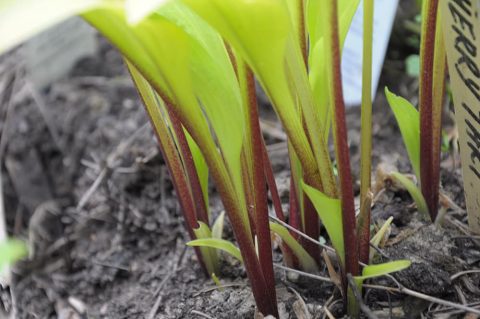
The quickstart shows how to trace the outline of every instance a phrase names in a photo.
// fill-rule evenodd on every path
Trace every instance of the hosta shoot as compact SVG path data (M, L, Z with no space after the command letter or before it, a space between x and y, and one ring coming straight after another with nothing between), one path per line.
M258 309L264 315L278 316L272 257L271 231L281 238L284 259L304 270L314 272L320 268L321 248L312 241L306 241L282 225L269 223L267 191L271 193L276 214L281 221L286 222L259 122L258 107L255 94L255 81L259 82L266 93L288 137L289 160L291 165L290 226L315 240L319 240L321 220L338 255L344 300L347 301L347 273L361 280L407 267L407 261L360 268L359 257L368 264L370 211L364 208L361 227L357 228L345 113L340 71L341 49L360 0L169 0L88 0L73 3L66 0L44 0L40 16L38 0L10 0L0 6L0 26L2 30L20 30L0 38L0 53L68 16L79 14L102 34L121 52L142 99L156 134L185 218L191 240L187 245L195 247L198 258L208 276L215 278L219 271L218 251L225 251L244 263ZM370 207L371 125L371 54L373 18L373 0L364 1L365 26L362 122L362 203ZM234 233L237 245L222 238L223 214L213 223L209 207L208 185L209 177L219 194ZM328 144L330 129L333 136L338 178L335 174ZM412 163L419 157L420 149L413 146L409 153ZM355 314L356 301L349 299L350 314ZM22 17L29 17L29 23L23 23Z

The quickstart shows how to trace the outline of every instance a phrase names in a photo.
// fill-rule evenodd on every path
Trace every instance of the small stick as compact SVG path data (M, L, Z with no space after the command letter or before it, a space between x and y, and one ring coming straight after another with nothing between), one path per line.
M313 278L314 279L325 282L333 283L332 279L325 277L312 274L298 270L291 268L278 264L274 264L274 267L287 271L301 275L305 277Z
M285 227L290 230L294 232L304 238L312 242L329 251L332 252L336 253L334 248L331 247L327 245L323 244L300 231L291 226L277 218L277 217L270 215L269 214L269 218Z
M480 273L480 269L476 269L472 270L468 270L459 272L451 276L450 279L451 280L457 279L457 278L467 274L476 273Z

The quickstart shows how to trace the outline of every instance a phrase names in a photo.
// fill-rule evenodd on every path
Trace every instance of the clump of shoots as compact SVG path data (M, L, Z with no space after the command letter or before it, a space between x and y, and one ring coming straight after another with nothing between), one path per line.
M45 0L43 12L48 12L51 20L41 17L20 25L17 18L25 14L36 18L37 5L27 0L0 8L0 27L19 31L16 37L9 34L0 39L0 52L68 15L79 14L117 47L124 57L156 133L180 203L191 239L188 245L196 247L197 256L206 273L217 281L219 250L226 252L244 263L258 309L264 315L278 316L272 258L271 231L281 238L286 261L307 271L317 271L322 261L320 247L311 241L304 240L295 231L303 232L315 241L319 239L321 221L338 256L343 295L351 315L358 315L358 303L348 291L347 275L352 275L359 286L367 278L400 270L408 266L409 262L403 261L360 267L359 260L368 265L370 236L371 114L371 60L373 1L364 1L365 22L362 136L361 218L356 222L352 181L340 68L341 49L359 1L302 0L292 1L252 0L90 1L86 4L56 0ZM255 91L255 79L261 84L281 122L288 138L289 159L291 164L290 229L281 224L269 223L267 189L271 193L276 214L280 222L286 222L272 169L261 133ZM219 194L232 227L238 246L221 238L223 215L212 226L208 203L208 182L209 176ZM333 132L338 179L335 175L328 145L330 127Z
M445 94L446 68L446 57L441 24L441 13L439 9L437 0L424 0L422 10L422 25L420 54L419 99L419 112L406 100L393 94L386 88L386 96L397 120L412 165L420 187L420 189L409 179L394 173L393 177L407 189L416 203L420 213L428 215L432 223L436 221L438 211L440 167L442 106Z

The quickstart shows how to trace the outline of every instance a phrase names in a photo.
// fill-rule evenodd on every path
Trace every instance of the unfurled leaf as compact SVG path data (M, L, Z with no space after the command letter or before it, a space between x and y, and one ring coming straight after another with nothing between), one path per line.
M411 265L411 261L407 260L399 260L380 264L370 265L364 266L362 273L362 276L354 276L354 280L359 290L361 290L364 280L389 274L395 272L403 270L407 268Z
M332 244L341 260L343 266L345 259L345 253L343 235L343 225L342 218L341 201L337 199L333 199L328 197L316 189L302 182L302 188L314 205L318 215L322 221L332 242Z
M0 272L3 271L4 267L13 263L27 255L27 248L24 242L19 240L11 239L10 240L6 240L0 243Z
M380 264L370 265L365 266L362 271L362 276L358 277L364 280L370 278L372 278L384 275L403 270L407 268L411 265L411 261L407 260L399 260Z
M317 265L315 261L290 233L285 227L281 225L276 223L270 222L270 229L281 238L284 243L292 250L293 254L297 257L302 269L308 272L313 272L318 269Z
M189 246L194 246L207 247L219 249L224 251L228 253L232 256L243 262L243 260L239 249L231 242L226 240L213 238L205 238L203 239L199 239L191 241L186 244Z
M273 102L275 109L282 121L289 136L302 161L310 163L309 169L315 166L315 159L304 131L296 104L296 98L292 92L291 84L285 69L286 61L286 50L288 41L293 41L293 29L288 10L283 1L271 0L252 1L248 0L183 0L189 6L219 32L232 47L235 52L251 67L269 97Z
M420 127L419 114L416 108L409 102L405 99L392 93L385 87L385 93L389 104L393 111L402 135L412 166L417 177L420 181Z

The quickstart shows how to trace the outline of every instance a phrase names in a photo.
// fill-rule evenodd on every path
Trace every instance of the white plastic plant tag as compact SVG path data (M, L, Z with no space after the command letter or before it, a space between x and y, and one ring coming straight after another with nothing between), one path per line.
M69 72L76 62L82 58L94 55L97 50L97 46L96 31L80 18L71 18L49 29L26 42L22 50L24 56L29 79L35 84L38 89L44 88L64 76Z
M361 104L362 86L362 64L363 32L363 1L361 1L357 11L353 19L352 24L347 36L342 54L342 79L344 95L344 99L347 106L357 106ZM398 0L375 0L374 9L373 43L372 60L372 96L374 97L376 92L380 75L392 28L398 4Z
M448 67L455 110L456 123L458 128L461 160L465 194L469 225L471 230L480 234L480 60L479 56L480 32L480 21L478 17L479 2L468 0L440 0L447 57Z

